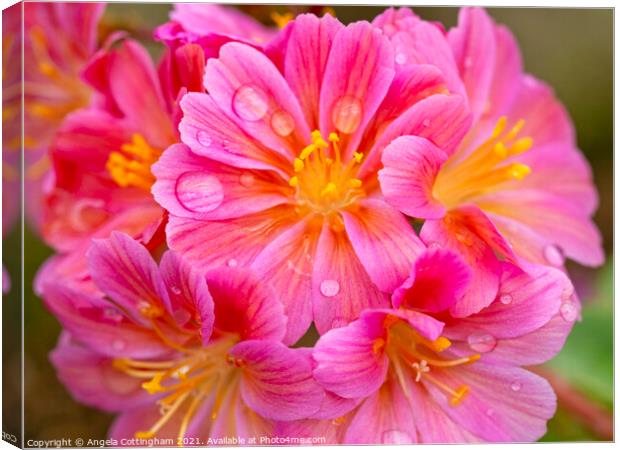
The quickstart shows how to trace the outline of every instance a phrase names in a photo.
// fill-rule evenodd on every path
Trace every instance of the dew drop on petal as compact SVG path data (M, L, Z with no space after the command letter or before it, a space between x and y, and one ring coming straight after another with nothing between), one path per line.
M295 127L295 123L293 117L287 112L283 110L279 110L272 115L271 120L271 126L275 133L280 136L285 137L289 135L294 131Z
M322 294L326 297L333 297L338 294L340 290L340 286L337 280L330 279L326 279L321 282L320 286L320 290Z
M331 329L335 328L339 328L348 325L349 321L346 318L338 316L331 321L330 327Z
M112 342L112 346L113 350L117 351L121 351L125 349L126 347L126 343L124 340L120 339L116 339Z
M435 241L428 243L428 248L431 249L438 249L442 248L441 244L438 242L433 242Z
M238 263L238 261L236 259L232 258L227 261L227 266L230 267L237 267Z
M516 392L520 391L522 386L521 382L517 381L515 381L511 383L511 387L512 391Z
M467 339L468 344L471 349L477 352L484 353L492 351L496 347L497 343L495 337L490 334L486 333L474 333L469 335Z
M246 172L240 175L239 181L241 185L247 188L249 188L253 186L255 182L255 177L252 173Z
M199 144L204 147L209 147L212 143L212 142L211 138L207 132L203 130L199 130L196 134L196 138Z
M250 121L257 121L263 118L267 112L268 108L268 99L266 94L258 87L250 84L246 84L237 89L232 100L232 108L236 115L245 120Z
M117 309L113 308L105 308L103 312L104 319L105 318L111 320L115 322L119 322L123 320L123 316Z
M221 205L223 198L223 188L219 180L214 176L204 172L195 171L191 172L186 172L181 175L177 181L175 189L178 201L187 209L194 212L203 213L212 211Z
M570 299L574 292L574 287L571 285L572 286L568 287L564 290L563 291L561 295L561 299L566 301Z
M564 256L561 250L556 246L552 244L548 244L544 249L544 256L548 263L554 266L562 266L564 263Z
M560 310L560 314L563 319L567 322L572 322L576 320L577 316L577 308L570 302L566 302L561 305Z
M390 430L383 431L382 438L382 444L404 444L414 442L411 436L408 432L401 430L395 429Z
M423 120L422 125L425 127L429 127L431 122L430 123L430 119L427 118Z
M174 286L170 286L170 290L176 295L180 295L181 294L181 290L178 286L172 285Z
M407 56L403 53L397 53L395 57L395 62L398 64L402 65L406 63L407 61Z
M180 308L174 312L173 316L176 322L180 324L184 324L188 322L191 318L191 313L187 310L183 308Z
M508 294L502 294L499 298L499 299L502 304L507 305L511 303L513 299L512 295Z
M332 121L337 130L345 134L351 134L355 132L361 123L362 117L362 102L354 96L344 96L335 102L332 112Z

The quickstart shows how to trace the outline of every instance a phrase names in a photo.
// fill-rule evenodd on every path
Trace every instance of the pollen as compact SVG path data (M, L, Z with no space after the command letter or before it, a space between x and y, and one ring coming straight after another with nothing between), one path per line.
M155 182L155 178L152 174L150 169L152 164L157 161L161 153L160 151L153 148L149 145L142 135L138 134L133 134L131 142L122 145L120 151L113 151L109 156L106 167L112 179L121 187L134 187L143 189L148 191Z

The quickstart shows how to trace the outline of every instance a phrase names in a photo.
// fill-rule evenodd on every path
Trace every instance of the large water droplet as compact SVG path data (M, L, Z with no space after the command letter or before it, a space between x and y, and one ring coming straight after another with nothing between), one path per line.
M232 268L233 267L237 267L238 263L238 261L236 259L232 258L227 261L227 266Z
M126 347L126 343L124 340L120 339L115 339L112 343L112 347L114 351L121 351L125 349Z
M295 127L295 123L293 117L287 112L283 110L279 110L272 115L271 120L271 126L275 133L280 136L285 137L289 135L293 132Z
M477 352L484 353L489 352L493 350L497 344L495 337L490 334L486 333L474 333L469 335L467 339L467 343L471 349Z
M561 305L560 310L560 314L564 320L568 322L572 322L576 320L578 313L577 308L570 302L566 302Z
M507 305L511 303L513 299L512 295L510 294L503 294L501 295L500 295L499 299L502 304Z
M223 187L217 178L204 172L195 171L193 172L186 172L181 175L177 181L176 188L176 195L180 203L187 209L191 211L203 213L212 211L222 204L223 196Z
M247 84L238 88L233 97L232 102L233 111L241 118L248 121L257 121L263 118L267 112L268 108L268 99L266 94L258 87L253 85Z
M352 96L345 96L341 98L334 104L332 114L332 121L337 130L345 134L351 134L355 132L361 123L363 110L362 103L359 99Z
M204 147L208 147L212 144L212 140L210 136L207 132L203 130L199 130L196 134L196 138L200 145Z
M320 286L320 290L323 295L327 297L332 297L336 296L339 292L340 288L338 281L330 279L326 279L321 282Z
M249 188L253 186L255 182L255 177L252 173L246 172L242 174L241 175L239 179L241 185L247 188Z
M521 382L517 381L515 381L511 383L511 387L512 391L516 392L520 391L522 386Z
M552 244L548 244L544 249L544 256L548 263L554 266L562 266L564 263L564 256L561 250L556 246Z
M386 430L382 435L382 443L387 444L405 444L414 442L411 436L408 432L401 430L394 429L392 430Z

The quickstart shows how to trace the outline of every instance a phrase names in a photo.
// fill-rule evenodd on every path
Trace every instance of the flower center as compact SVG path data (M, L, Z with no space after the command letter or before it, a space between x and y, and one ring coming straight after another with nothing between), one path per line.
M136 133L132 137L132 142L121 145L121 151L114 151L110 153L106 164L106 168L114 181L121 187L137 187L149 191L156 180L151 171L151 166L156 162L162 152L153 148L149 145L142 135Z
M239 373L236 369L243 366L244 362L231 357L228 352L238 340L237 335L223 334L204 347L193 337L198 335L180 327L157 307L149 305L140 312L150 322L155 332L166 345L177 352L176 357L166 360L139 360L124 358L114 360L113 364L115 368L133 377L146 380L141 385L149 394L158 396L157 404L160 408L160 417L148 430L135 432L135 437L139 439L151 439L175 416L180 415L181 419L178 434L179 439L183 438L191 420L200 404L211 396L215 396L211 416L212 420L216 419L224 399L229 391L236 387ZM163 330L173 328L179 334L186 334L190 336L186 343L181 344L170 338Z
M463 385L456 387L451 387L435 377L432 373L434 369L444 369L474 362L480 359L480 354L474 354L463 358L451 359L438 358L436 353L440 353L450 347L451 342L443 336L433 341L424 338L418 333L406 322L394 316L388 316L385 321L388 330L386 340L381 338L375 341L373 351L378 352L384 348L392 364L393 369L406 396L410 397L409 385L406 376L414 377L415 382L419 382L423 379L435 385L450 398L450 405L455 406L459 405L469 391L469 386Z
M289 184L296 188L296 196L298 204L318 213L327 214L341 210L350 205L365 195L362 185L362 181L356 177L359 166L363 158L363 153L354 152L353 157L348 161L343 161L339 144L338 134L331 132L328 137L329 144L324 139L319 131L315 129L312 133L312 143L303 149L297 158L295 158L293 168L295 175L290 178Z
M512 129L505 132L507 117L500 117L490 137L468 156L464 159L460 159L458 153L449 159L438 173L433 190L433 196L442 202L446 207L451 208L462 204L484 194L495 191L511 181L521 180L531 172L530 166L514 161L513 158L529 150L533 143L531 137L517 138L525 122L521 118Z

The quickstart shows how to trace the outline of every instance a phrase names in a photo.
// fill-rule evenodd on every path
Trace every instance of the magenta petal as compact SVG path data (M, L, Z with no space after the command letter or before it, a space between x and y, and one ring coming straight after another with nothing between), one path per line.
M430 219L437 219L444 216L446 209L433 195L433 187L438 173L447 158L446 154L425 138L410 136L404 136L396 139L384 149L382 159L384 168L379 171L379 178L382 191L389 203L393 206L409 216Z
M460 299L466 290L471 276L470 270L456 253L440 249L436 250L429 250L418 257L414 264L409 278L393 293L392 302L395 308L403 307L428 312L440 312L450 308Z
M409 274L411 265L415 259L424 249L424 245L404 216L382 200L374 199L368 199L359 202L359 209L342 213L346 230L352 245L359 259L373 281L380 289L389 293L402 284Z
M336 232L326 222L321 232L313 266L312 279L312 303L314 319L318 332L322 334L335 327L343 326L356 319L364 309L389 306L389 300L387 294L383 293L374 285L356 254L346 233Z
M383 99L394 76L394 59L392 47L380 30L365 22L357 22L339 30L334 38L326 66L320 93L320 129L324 135L335 131L347 136L344 152L346 156L356 150L366 126L370 121Z
M374 392L383 384L389 366L389 362L383 347L376 347L376 343L381 339L385 343L385 329L383 323L386 313L366 315L344 327L333 329L322 336L314 347L313 356L316 363L314 370L314 375L317 381L326 389L344 398L355 398L368 396Z
M183 326L187 320L196 316L200 319L200 334L204 344L208 341L211 335L214 318L214 309L213 300L208 289L204 275L197 270L173 251L168 250L162 257L160 264L161 275L166 286L170 300L169 311L172 316L176 318L179 325ZM187 312L188 318L183 319L183 311ZM177 318L178 314L182 319Z
M281 340L286 330L286 318L283 311L283 306L273 290L252 272L245 269L222 268L207 272L207 282L215 307L215 317L214 328L220 332L237 333L242 340L249 339L268 339Z
M308 352L288 348L279 342L260 340L253 340L239 343L230 351L231 356L241 361L242 378L241 391L244 401L253 409L265 417L277 420L295 420L308 417L318 411L325 395L323 391L312 377L312 364Z

